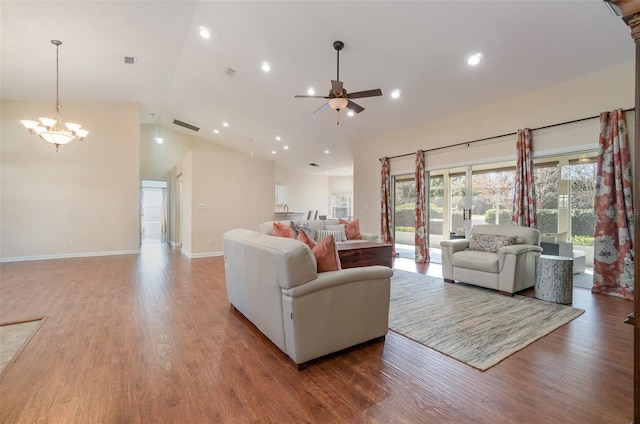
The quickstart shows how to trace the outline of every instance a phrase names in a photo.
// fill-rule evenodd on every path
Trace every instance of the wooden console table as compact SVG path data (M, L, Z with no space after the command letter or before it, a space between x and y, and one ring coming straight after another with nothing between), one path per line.
M375 265L380 265L392 267L392 245L370 242L362 242L360 243L341 243L337 245L338 252L341 263L342 269Z

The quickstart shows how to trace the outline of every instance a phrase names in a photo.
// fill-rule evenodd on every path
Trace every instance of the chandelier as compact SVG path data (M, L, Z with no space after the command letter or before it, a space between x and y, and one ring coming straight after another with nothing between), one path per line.
M90 131L82 129L80 124L69 122L65 123L66 129L60 129L61 117L61 106L59 100L59 65L58 50L62 42L58 40L51 40L51 43L56 46L56 119L41 117L38 118L39 121L27 120L21 120L21 122L30 133L39 135L42 139L56 146L56 152L60 145L67 144L73 141L83 141Z

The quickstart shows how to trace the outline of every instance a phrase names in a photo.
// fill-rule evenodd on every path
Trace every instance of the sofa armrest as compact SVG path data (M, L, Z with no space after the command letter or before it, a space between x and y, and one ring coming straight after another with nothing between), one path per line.
M370 280L389 278L393 275L393 271L389 268L384 266L367 266L327 272L319 273L316 279L289 289L282 289L282 295L295 298L304 296L314 292L349 283Z
M498 250L499 266L500 273L502 272L504 264L509 254L517 257L521 255L526 254L529 252L537 252L541 253L543 249L539 246L531 245L520 244L518 245L512 245L503 247Z
M528 252L541 252L544 250L540 246L532 245L518 244L520 245L513 245L507 246L500 248L498 252L499 256L504 256L508 254L517 255Z
M372 266L320 273L316 279L296 287L281 290L282 306L282 323L285 334L285 351L295 364L301 364L318 357L331 353L386 335L388 331L388 317L390 298L390 278L393 273L390 268L382 266Z
M498 287L500 291L508 293L513 293L532 286L534 282L536 257L540 256L542 252L542 248L538 246L525 244L517 245L505 246L498 251L499 265L499 278Z
M468 248L469 244L469 239L454 239L452 240L444 240L440 242L442 249L442 268L443 278L447 281L453 281L453 254L459 251L462 251Z
M444 240L440 242L441 248L449 250L453 253L467 249L469 245L469 239L454 239L452 240Z
M361 232L360 234L362 239L365 240L372 242L379 243L380 241L380 235L375 233L373 233Z

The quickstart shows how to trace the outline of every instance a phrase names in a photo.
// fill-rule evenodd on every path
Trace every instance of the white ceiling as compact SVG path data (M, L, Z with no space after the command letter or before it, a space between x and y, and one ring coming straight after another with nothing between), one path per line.
M352 173L352 146L354 142L562 82L634 61L634 47L627 25L610 13L602 0L578 1L316 1L245 2L241 1L44 1L4 1L0 2L1 34L1 94L3 100L55 100L55 49L49 42L53 39L64 41L60 49L61 103L68 101L124 101L141 103L141 123L152 123L151 112L161 116L163 126L177 128L172 122L175 118L200 127L199 137L264 158L275 160L277 164L304 172L337 175ZM335 39L346 43L340 55L340 78L349 92L381 88L384 96L356 100L366 110L352 118L340 111L340 125L336 125L336 111L312 114L324 101L320 99L295 99L294 94L306 94L307 87L314 86L317 94L327 94L336 75ZM473 69L466 64L467 55L481 51L484 61ZM208 41L199 36L200 25L211 31ZM389 95L396 87L402 91L401 99L391 99ZM124 55L137 57L136 65L124 64ZM261 71L262 61L271 63L271 73ZM237 71L232 78L224 73L228 66ZM321 165L317 168L308 167L311 162Z

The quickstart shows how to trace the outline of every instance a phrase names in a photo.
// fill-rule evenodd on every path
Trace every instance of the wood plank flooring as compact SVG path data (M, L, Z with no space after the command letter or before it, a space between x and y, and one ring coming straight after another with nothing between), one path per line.
M630 302L574 288L574 306L587 309L583 315L483 373L390 331L385 342L364 345L318 360L301 372L296 371L285 356L245 319L231 309L226 297L223 258L187 259L165 245L144 245L140 255L132 255L9 263L0 264L0 323L47 315L46 321L0 383L0 422L5 423L496 423L630 423L633 411L632 326L622 323L634 305ZM422 273L437 273L438 267L409 266Z

